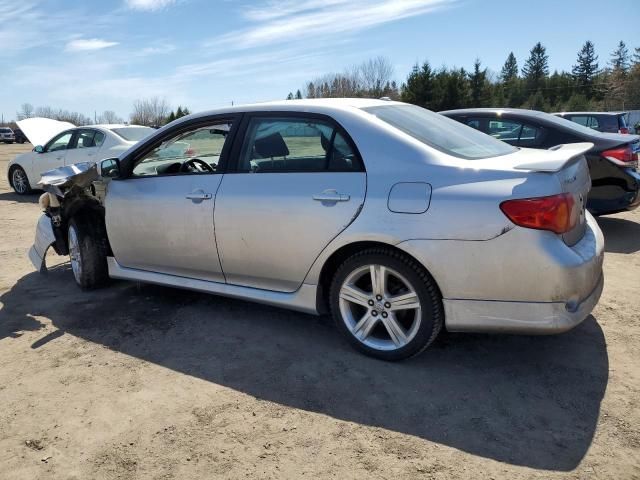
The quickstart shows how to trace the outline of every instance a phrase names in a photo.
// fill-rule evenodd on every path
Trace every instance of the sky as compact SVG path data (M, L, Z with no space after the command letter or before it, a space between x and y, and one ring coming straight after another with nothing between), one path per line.
M538 0L532 3L508 0L109 0L97 1L41 0L0 0L0 112L5 120L13 119L23 103L77 111L91 117L108 109L127 119L135 100L155 96L165 98L171 107L186 106L194 113L224 105L282 99L318 75L340 71L373 57L384 56L394 65L394 78L401 84L416 62L470 68L477 57L492 72L498 72L511 50L516 55L520 68L536 41L546 46L551 70L570 70L584 41L593 41L603 67L620 39L632 49L640 45L640 8L633 1L616 3L613 17L610 2L599 0Z

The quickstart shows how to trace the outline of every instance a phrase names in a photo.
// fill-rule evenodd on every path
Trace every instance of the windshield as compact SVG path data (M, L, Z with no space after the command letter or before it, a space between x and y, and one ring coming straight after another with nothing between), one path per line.
M517 149L492 137L451 119L414 105L389 105L385 106L366 107L363 110L369 113L427 145L450 155L466 159L481 159L514 153Z
M112 131L124 139L128 141L134 141L136 142L141 140L156 130L152 128L148 127L122 127L112 129Z
M0 133L12 133L12 131L8 128L0 128Z

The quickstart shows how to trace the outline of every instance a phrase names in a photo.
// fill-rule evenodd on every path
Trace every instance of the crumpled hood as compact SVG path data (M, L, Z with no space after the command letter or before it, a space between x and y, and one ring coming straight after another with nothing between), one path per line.
M57 134L61 132L75 127L76 126L68 122L64 122L46 118L36 117L18 121L17 124L32 145L43 145Z
M84 188L88 187L93 181L99 178L97 170L97 166L95 162L84 162L65 166L42 173L38 186L44 190L55 194L59 196L63 196L66 189L74 185Z

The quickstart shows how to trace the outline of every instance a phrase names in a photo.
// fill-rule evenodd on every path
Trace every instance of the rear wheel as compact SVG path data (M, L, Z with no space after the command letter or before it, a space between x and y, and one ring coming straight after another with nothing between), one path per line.
M97 225L95 221L82 218L77 218L70 221L68 232L68 240L70 261L75 281L81 288L86 290L95 288L105 284L108 280L108 270L106 258L107 254L105 245L106 239L101 228Z
M18 166L12 167L10 178L11 178L11 185L15 192L20 195L24 195L29 194L32 190L27 176L25 172L22 167Z
M346 260L337 271L332 282L330 303L333 316L338 328L347 338L354 347L368 355L385 360L400 360L419 354L431 344L441 330L444 316L441 298L435 282L422 266L409 257L390 249L369 249L356 254Z

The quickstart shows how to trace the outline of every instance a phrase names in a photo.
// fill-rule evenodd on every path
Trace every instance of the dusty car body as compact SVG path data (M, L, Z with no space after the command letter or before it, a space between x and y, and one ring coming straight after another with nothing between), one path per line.
M43 175L43 210L30 258L37 268L44 271L46 250L52 245L58 254L70 254L75 279L84 289L100 285L107 277L147 282L241 298L316 314L331 311L340 330L355 347L369 355L393 361L415 355L428 346L443 326L452 331L531 333L560 333L577 325L592 311L602 292L603 235L585 207L590 181L584 154L592 144L561 145L548 151L517 149L449 119L414 106L388 101L343 99L294 101L227 108L186 117L166 126L119 157L103 161L96 167L75 165L75 170Z

